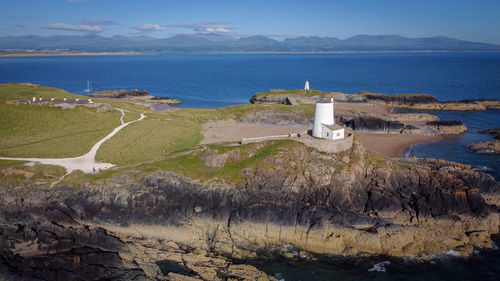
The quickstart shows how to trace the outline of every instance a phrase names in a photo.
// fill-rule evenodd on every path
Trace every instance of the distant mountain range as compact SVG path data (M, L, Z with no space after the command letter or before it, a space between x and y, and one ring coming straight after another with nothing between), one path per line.
M278 41L265 36L260 35L237 39L233 37L217 34L200 34L178 35L167 38L159 39L147 36L121 36L105 37L93 34L80 36L72 35L55 35L46 37L33 35L25 36L6 36L0 37L0 50L12 52L21 51L63 50L68 51L173 51L196 52L210 51L255 52L325 52L348 51L500 51L500 45L473 42L455 39L442 36L423 38L408 38L397 35L358 35L343 40L331 37L318 37L314 36L308 37L288 38L282 41Z

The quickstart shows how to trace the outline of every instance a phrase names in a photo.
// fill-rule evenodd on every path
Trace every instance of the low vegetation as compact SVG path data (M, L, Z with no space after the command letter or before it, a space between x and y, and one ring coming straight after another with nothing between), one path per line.
M4 184L16 186L22 184L26 185L35 184L47 184L57 180L65 174L65 169L60 166L35 164L37 165L26 165L28 162L0 160L0 181Z
M161 169L187 173L193 177L208 180L218 176L225 182L241 182L241 170L262 162L264 158L287 145L276 141L261 149L253 157L243 158L221 169L205 166L193 151L198 151L198 145L202 138L202 124L210 120L225 120L232 119L245 122L259 122L258 117L263 112L271 112L280 116L300 116L300 118L312 118L315 108L311 105L300 105L292 107L279 104L246 104L217 109L191 109L181 108L166 112L150 112L148 107L124 101L95 99L96 103L102 102L126 111L124 122L138 119L143 112L147 115L146 119L128 126L102 145L96 156L96 160L123 166L128 170L131 166L146 170ZM73 109L63 109L49 105L27 104L17 104L13 101L23 99L31 99L32 96L61 99L65 97L73 99L78 96L59 89L23 84L0 84L0 111L2 115L0 122L0 156L8 157L43 158L75 157L85 154L99 140L120 124L121 113L115 110L99 112L94 108L79 106ZM84 179L91 182L103 179L117 173L117 169L100 174L85 176L77 171L67 177L68 181L77 182ZM211 147L221 152L225 146ZM254 145L242 146L241 150L250 149ZM16 161L7 161L14 166L22 162Z
M296 90L276 91L261 92L256 94L255 96L257 97L264 96L271 96L276 95L274 96L287 95L293 95L310 97L319 96L323 96L330 95L330 93L317 90L308 90L298 89Z
M114 111L100 113L94 108L79 106L74 109L63 109L46 105L28 104L17 105L12 103L8 103L7 100L26 98L34 95L39 96L62 98L63 97L76 98L70 94L62 90L51 88L6 84L8 85L0 85L0 96L2 100L0 104L0 111L2 115L0 122L0 155L6 157L69 157L78 156L88 152L93 145L119 124L120 112Z

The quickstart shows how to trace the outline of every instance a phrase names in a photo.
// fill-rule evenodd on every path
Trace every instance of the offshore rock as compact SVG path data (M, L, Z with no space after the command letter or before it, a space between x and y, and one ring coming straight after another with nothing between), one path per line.
M500 153L500 140L496 139L496 140L477 143L468 145L467 149L473 152L479 153L492 154L496 154Z
M158 103L177 104L182 103L182 101L175 99L164 97L155 97L151 95L146 91L142 91L137 89L131 90L123 90L107 91L103 91L91 94L90 96L96 98L122 99L127 99L137 101L144 101Z
M433 130L438 134L459 134L463 133L467 131L467 128L461 121L457 120L440 120L436 121L431 121L426 123L427 126Z

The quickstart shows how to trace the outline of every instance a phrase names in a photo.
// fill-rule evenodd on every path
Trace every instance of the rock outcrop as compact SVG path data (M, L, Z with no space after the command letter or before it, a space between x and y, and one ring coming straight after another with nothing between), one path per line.
M251 103L272 103L291 104L287 101L291 99L299 101L302 100L302 103L313 103L323 98L328 98L332 97L335 101L340 102L354 103L359 102L367 102L384 103L396 108L404 108L416 110L455 110L460 111L473 110L500 109L500 100L488 99L471 99L455 101L449 101L443 102L438 100L434 96L426 94L397 94L391 95L367 92L363 91L358 93L352 94L336 93L338 92L329 93L311 90L312 91L294 90L292 91L259 93L253 96L250 100Z
M339 119L340 124L342 124L346 127L350 128L356 131L383 134L400 133L403 128L404 128L404 124L397 121L385 120L374 116L358 114L358 115L350 117L346 116L340 116Z
M474 245L491 247L490 235L498 233L499 220L498 207L484 202L483 193L495 199L500 196L500 184L488 175L474 171L470 166L440 160L418 159L387 160L367 152L357 144L349 151L338 154L324 154L294 142L288 142L292 147L269 154L261 163L241 171L244 183L235 185L202 183L168 172L141 172L130 169L104 181L76 186L63 185L55 187L4 186L0 191L0 273L27 278L50 280L99 278L113 280L274 280L251 266L231 263L231 257L242 260L268 257L275 249L290 245L304 256L327 254L413 256L434 254L453 250L465 255L472 254ZM200 154L204 162L220 168L223 164L217 158L220 153L208 150ZM256 150L247 153L262 155L263 145L256 145ZM296 257L292 251L283 256ZM227 158L243 156L227 154Z
M155 97L151 95L146 91L142 91L137 89L131 90L125 90L107 91L103 91L91 94L90 96L94 98L120 99L129 99L139 101L144 101L158 103L177 104L182 103L180 100L163 97Z
M447 135L456 134L461 134L467 131L467 128L461 121L457 120L440 120L436 121L431 121L426 123L427 126L433 130L438 134L449 134Z
M496 154L500 153L500 140L496 138L496 140L480 142L478 143L467 145L467 149L473 152L479 153L490 154Z
M496 140L500 139L500 128L496 128L494 129L490 129L483 131L481 131L478 133L485 134L495 135L494 139Z

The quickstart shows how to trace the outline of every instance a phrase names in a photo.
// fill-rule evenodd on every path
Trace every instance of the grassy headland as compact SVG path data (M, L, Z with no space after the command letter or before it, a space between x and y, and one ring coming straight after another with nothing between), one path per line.
M81 155L89 151L92 146L119 124L120 113L116 111L98 113L96 109L79 106L73 109L65 109L45 105L8 103L7 101L26 99L30 99L34 96L38 97L62 99L63 98L74 99L81 96L72 94L60 89L37 86L28 86L21 84L2 84L0 88L0 110L2 117L0 121L0 155L7 157L69 157Z

